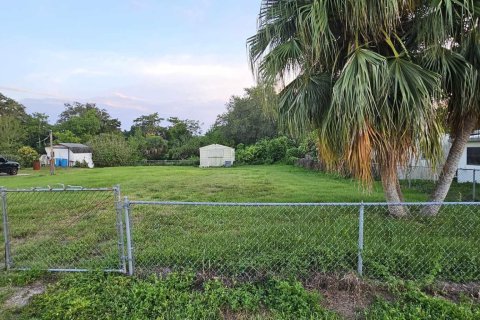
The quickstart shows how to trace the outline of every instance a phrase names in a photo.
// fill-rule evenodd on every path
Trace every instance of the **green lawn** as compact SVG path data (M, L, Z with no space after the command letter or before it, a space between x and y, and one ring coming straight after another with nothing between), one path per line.
M357 266L358 207L331 206L327 207L271 207L183 206L169 205L155 206L133 205L131 211L135 260L137 275L168 273L172 271L186 271L210 279L218 276L244 280L263 279L271 276L306 280L319 273L353 273ZM209 169L186 167L136 167L56 170L58 175L50 176L48 171L21 170L26 176L0 176L0 184L10 189L67 185L90 187L105 187L121 184L122 194L133 200L165 200L235 202L378 202L385 200L378 184L368 193L352 180L284 165ZM64 192L58 193L8 193L9 222L14 266L41 269L48 267L63 268L115 269L120 267L116 228L116 217L112 192ZM409 218L395 219L388 216L388 207L365 207L364 273L368 278L383 279L396 278L422 280L439 279L458 282L480 281L480 256L479 251L480 217L477 206L443 207L439 217L421 217L420 206L411 206ZM121 276L103 280L81 277L78 283L73 275L67 291L60 285L35 302L26 317L47 318L38 316L53 308L59 319L73 312L72 319L82 319L98 312L103 314L109 307L101 301L110 296L115 304L118 295L110 295L109 285L120 281L115 290L126 288L141 302L144 294L159 294L155 279L124 284ZM235 293L228 288L219 288L223 298L204 311L220 316L219 309L236 307ZM262 303L267 309L254 309L252 318L268 318L279 311L266 302L270 295L255 297L254 308ZM164 291L188 299L191 293L200 301L213 298L207 295L196 296L196 284L192 283L181 292ZM406 201L421 201L426 199L426 193L413 189L405 191ZM180 300L164 307L174 314L191 307ZM82 300L76 296L81 290L90 291L93 284L98 295L95 299ZM126 318L135 314L136 303L128 310L123 294L118 294ZM154 314L160 297L144 307L144 312ZM308 305L305 316L325 312ZM379 304L371 313L385 313L388 306ZM251 293L256 295L271 289L262 286ZM249 313L244 301L239 303L239 311ZM15 273L3 273L0 278L9 279ZM310 299L299 291L294 291L305 299ZM277 299L280 293L275 292L272 299Z
M350 272L357 269L358 207L331 206L327 207L285 207L174 206L170 205L156 206L133 205L131 212L137 270L145 273L158 272L168 269L187 269L225 275L260 276L268 274L291 275L303 279L313 272ZM61 182L67 185L102 187L121 184L123 194L138 200L170 200L230 202L336 202L384 201L378 185L369 193L363 192L355 182L328 174L313 172L290 166L272 166L247 166L231 168L205 169L190 167L133 167L94 169L74 169L58 170L55 176L51 177L46 169L39 172L25 170L29 176L2 177L2 184L9 188L55 185ZM113 204L113 193L70 192L66 193L9 193L8 202L12 251L15 266L23 268L72 268L119 269L119 258L116 236L116 216ZM419 206L410 207L410 218L400 220L391 218L386 207L366 207L365 212L365 274L376 277L397 276L410 279L432 277L463 281L479 279L480 256L477 252L480 216L474 212L478 207L444 207L439 217L427 218L421 216ZM422 193L406 192L407 200L424 200L426 195Z
M378 183L369 191L363 190L359 184L352 180L325 173L309 171L288 165L264 165L260 166L242 166L230 168L209 168L160 166L154 167L131 167L84 169L58 169L56 176L50 176L47 168L37 172L27 169L20 172L29 175L16 177L0 176L0 185L9 188L44 187L48 185L59 187L58 183L88 187L107 187L116 184L121 185L123 195L127 195L132 199L147 199L197 201L244 202L337 202L384 201L382 190ZM425 193L415 190L405 190L405 198L409 201L423 201L427 198Z

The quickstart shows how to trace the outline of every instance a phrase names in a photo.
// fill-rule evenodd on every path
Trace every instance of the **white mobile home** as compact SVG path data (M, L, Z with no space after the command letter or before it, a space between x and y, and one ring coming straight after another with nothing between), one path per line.
M235 160L235 149L227 146L216 144L205 146L200 148L200 167L212 167L231 166Z
M55 161L55 165L61 167L70 167L74 166L76 162L82 163L86 162L89 168L93 168L94 166L92 155L92 151L90 147L82 144L74 143L60 143L53 146L54 155ZM50 157L51 151L51 147L45 147L46 152L48 157Z
M478 184L480 181L480 129L471 134L457 166L457 182L462 183L476 181ZM430 166L427 160L423 159L417 161L413 161L407 168L397 170L399 179L437 180L444 162L445 161L451 146L451 140L449 136L445 135L442 141L444 159L440 163L440 167L436 170Z
M475 131L470 137L468 141L465 149L461 157L458 165L457 176L457 180L459 183L466 182L474 182L474 174L476 183L480 182L480 131Z

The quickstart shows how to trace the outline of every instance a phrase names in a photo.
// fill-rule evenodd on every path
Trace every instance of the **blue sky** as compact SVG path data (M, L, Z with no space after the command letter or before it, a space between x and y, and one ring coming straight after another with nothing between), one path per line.
M214 121L217 114L224 112L226 103L231 95L240 95L245 87L253 86L254 81L249 68L245 43L247 38L256 32L256 19L260 6L260 0L187 0L180 1L148 0L20 0L14 1L0 0L0 38L2 42L0 53L0 92L23 103L29 112L44 112L51 116L51 122L56 121L56 115L64 109L63 103L75 101L96 103L109 111L112 116L121 119L123 128L129 128L132 120L140 115L158 112L162 117L174 116L202 121L207 129Z

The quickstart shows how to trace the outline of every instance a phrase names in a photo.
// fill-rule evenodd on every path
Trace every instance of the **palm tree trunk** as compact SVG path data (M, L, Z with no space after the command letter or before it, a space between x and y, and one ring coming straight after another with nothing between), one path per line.
M443 202L449 190L459 163L461 157L464 151L469 138L477 123L477 119L474 117L468 117L457 131L447 158L433 192L430 197L430 202ZM436 215L441 207L439 206L429 206L424 208L423 213L429 215Z
M381 166L380 171L383 189L384 191L385 197L388 203L399 203L403 201L403 196L400 189L398 178L396 170L396 165L394 162ZM396 205L392 205L388 207L390 214L391 215L398 218L407 216L407 210L402 206Z

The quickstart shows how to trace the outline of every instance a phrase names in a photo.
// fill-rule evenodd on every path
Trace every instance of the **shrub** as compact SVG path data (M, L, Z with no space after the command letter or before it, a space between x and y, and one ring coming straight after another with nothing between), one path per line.
M78 161L75 162L74 167L79 168L89 168L88 164L84 159L82 162Z
M244 147L243 145L236 150L236 158L238 163L251 164L270 164L278 162L287 162L287 151L294 146L293 141L284 136L272 139L263 139L252 145Z
M88 144L93 150L93 160L96 166L101 167L110 167L128 165L133 163L135 159L136 150L133 149L130 144L128 144L124 137L120 135L112 133L104 133L91 139Z
M21 166L24 167L30 167L32 166L34 161L39 160L39 155L36 150L28 146L23 146L25 147L22 147L17 151Z

